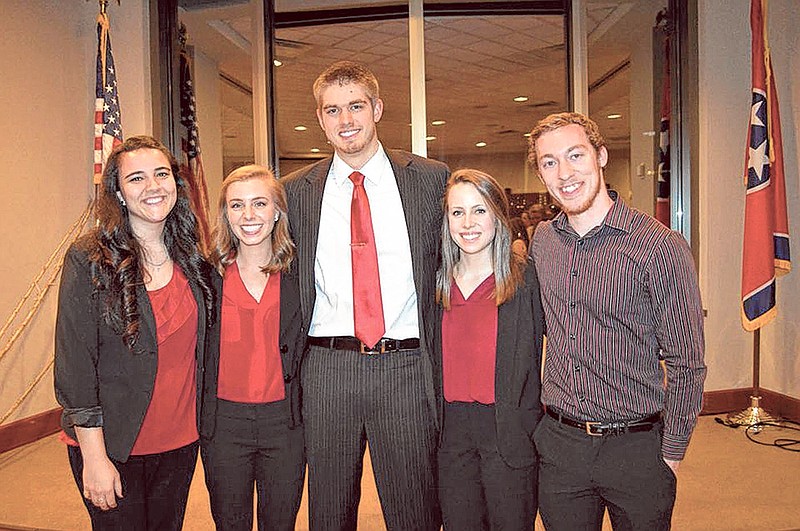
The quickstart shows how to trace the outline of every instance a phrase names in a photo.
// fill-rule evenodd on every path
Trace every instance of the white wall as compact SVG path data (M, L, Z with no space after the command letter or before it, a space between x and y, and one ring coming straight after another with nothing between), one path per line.
M0 317L4 323L56 246L87 205L93 194L91 183L92 165L97 2L82 1L63 3L44 0L3 0L0 21L0 70L4 79L0 91L0 167L3 173L0 179L0 242L5 252L0 253ZM127 0L120 6L109 2L113 50L117 68L124 131L126 135L151 131L147 1ZM0 361L0 418L4 415L52 357L57 283L51 290L40 311L13 347ZM8 422L55 407L50 371ZM4 348L14 327L0 338L0 348Z
M195 48L194 61L194 81L201 151L210 207L210 221L212 228L216 218L218 194L224 177L223 171L222 135L220 81L217 62Z
M752 384L752 335L743 330L740 323L740 289L744 199L744 157L750 106L750 55L749 4L748 0L705 0L698 3L699 21L700 177L700 212L695 214L700 224L700 282L708 317L706 323L707 364L709 368L706 390L748 387ZM800 213L798 152L800 144L796 129L800 119L800 71L796 3L792 0L771 0L769 4L769 32L782 115L788 209L795 256L800 248ZM762 330L761 387L800 398L800 341L798 335L800 316L800 272L796 271L778 280L778 318Z

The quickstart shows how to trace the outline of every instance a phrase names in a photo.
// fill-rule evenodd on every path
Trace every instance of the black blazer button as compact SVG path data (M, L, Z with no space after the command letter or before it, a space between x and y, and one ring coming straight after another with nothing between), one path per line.
M284 379L285 383L287 383L291 381L292 377L290 373L285 373L284 375Z
M287 344L283 344L282 346L281 344L280 350L281 354L286 354L288 351L288 346Z

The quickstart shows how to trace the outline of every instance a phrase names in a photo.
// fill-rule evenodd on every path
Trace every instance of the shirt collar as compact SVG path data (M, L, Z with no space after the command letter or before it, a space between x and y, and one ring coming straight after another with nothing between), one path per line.
M602 223L588 232L584 237L590 237L599 232L602 228L606 226L623 232L630 233L632 229L633 214L630 208L620 199L617 192L613 190L608 190L609 195L614 203L607 213ZM569 222L565 213L561 212L553 219L553 224L554 228L560 231L576 234Z
M342 186L346 182L350 182L349 177L352 172L358 171L365 176L365 180L374 185L380 184L384 171L385 165L389 165L389 159L380 142L376 153L358 170L353 169L340 157L338 153L334 153L333 159L329 175L334 181L337 186Z

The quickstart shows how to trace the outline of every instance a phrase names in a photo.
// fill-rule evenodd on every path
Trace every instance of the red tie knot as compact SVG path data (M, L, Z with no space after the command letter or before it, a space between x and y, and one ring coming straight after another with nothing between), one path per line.
M349 176L349 179L352 181L355 186L363 186L363 183L365 178L363 174L357 171L353 171Z

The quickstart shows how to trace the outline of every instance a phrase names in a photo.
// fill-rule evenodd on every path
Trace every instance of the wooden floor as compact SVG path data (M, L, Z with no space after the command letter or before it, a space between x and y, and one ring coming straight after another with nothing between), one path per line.
M673 520L673 530L732 531L775 531L800 530L800 454L752 443L747 440L742 429L732 429L716 423L713 417L702 417L699 423L687 456L679 471L678 495ZM16 530L71 531L89 529L89 521L70 473L65 450L54 436L0 455L0 531L11 529ZM208 499L203 482L201 466L198 470L192 486L184 529L188 531L213 530L213 525L208 508ZM385 530L370 467L366 465L362 488L363 495L359 515L359 529L367 531ZM759 440L770 441L778 437L798 438L798 432L779 433L774 429L768 429L757 436ZM305 494L297 525L297 531L309 529Z

